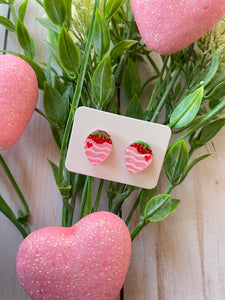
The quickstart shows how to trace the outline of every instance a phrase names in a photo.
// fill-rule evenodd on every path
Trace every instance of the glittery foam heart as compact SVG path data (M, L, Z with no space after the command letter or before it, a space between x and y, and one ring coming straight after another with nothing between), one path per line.
M131 6L141 35L146 44L150 49L154 49L163 54L171 54L183 49L198 39L208 31L222 18L225 13L225 0L131 0Z
M107 212L97 212L89 215L80 220L77 224L69 228L55 227L42 228L30 234L22 243L19 248L17 256L17 274L21 285L28 295L34 300L46 299L51 300L116 300L124 281L129 264L131 252L131 241L129 232L123 220L111 213Z

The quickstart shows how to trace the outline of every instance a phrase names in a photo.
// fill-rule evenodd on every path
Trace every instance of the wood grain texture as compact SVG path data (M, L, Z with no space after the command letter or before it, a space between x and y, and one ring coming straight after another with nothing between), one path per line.
M176 212L167 219L159 223L149 225L138 235L133 244L132 258L124 289L124 300L225 300L225 195L225 174L224 170L225 154L225 129L223 129L213 142L203 148L200 152L217 151L213 156L203 161L193 169L184 183L173 191L172 196L182 200L180 205ZM41 227L61 224L61 199L54 182L53 176L47 159L58 162L59 152L52 138L48 123L35 112L26 131L18 143L11 149L2 153L28 200L31 212L31 229L34 230ZM16 252L22 240L22 236L6 218L0 213L0 300L24 300L29 299L19 285L15 270ZM29 26L29 31L37 43L37 59L45 62L47 50L42 40L48 35L37 22L33 22L35 17L42 16L43 12L35 3L35 1L30 1L25 21ZM1 167L0 170L0 192L14 210L21 205ZM7 50L20 51L13 33L9 34ZM126 217L128 208L134 200L133 196L126 201L123 210L123 216ZM0 25L0 47L3 47L5 29ZM164 191L168 181L162 176L160 183L160 192ZM131 231L138 222L138 213L133 217L130 227ZM0 11L7 15L5 7L0 4ZM38 106L42 109L42 96L41 92ZM17 7L21 1L16 1Z

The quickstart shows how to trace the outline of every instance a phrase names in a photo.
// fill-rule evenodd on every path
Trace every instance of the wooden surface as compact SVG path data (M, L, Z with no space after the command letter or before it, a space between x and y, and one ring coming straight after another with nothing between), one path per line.
M145 228L136 239L133 244L132 258L124 289L124 300L225 300L225 174L224 169L225 163L225 129L210 143L201 152L216 151L214 155L201 163L193 169L186 181L172 193L173 197L181 199L181 204L175 213L160 223L152 224ZM31 213L31 229L34 230L45 226L60 225L61 215L61 202L47 158L57 163L59 152L51 136L50 130L46 121L35 113L26 131L18 143L11 149L3 153L4 157L28 200ZM22 238L19 232L4 216L0 214L0 300L22 300L29 299L19 285L15 270L16 253ZM29 28L30 33L36 42L38 59L44 61L47 49L43 47L43 40L48 35L37 23L33 21L35 16L42 16L43 12L34 2L30 1L25 21ZM2 169L0 167L0 192L14 210L21 205ZM9 34L7 46L8 50L18 51L18 46L14 36ZM4 29L0 25L0 48L3 49ZM124 206L123 214L125 218L127 208L134 200L130 198ZM165 178L161 178L160 189L164 190L166 182ZM0 5L1 14L7 15L6 6ZM138 222L138 216L134 216L131 227ZM40 93L39 107L41 108L42 98ZM15 1L19 4L22 1Z

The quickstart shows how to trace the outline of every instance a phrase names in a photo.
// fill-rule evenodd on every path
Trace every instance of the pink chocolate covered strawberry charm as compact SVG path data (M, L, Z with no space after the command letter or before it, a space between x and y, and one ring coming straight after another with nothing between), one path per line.
M102 163L109 155L111 153L112 147L112 141L110 135L106 132L101 130L97 130L88 135L88 136L85 141L84 147L85 153L89 161L92 165L98 165Z
M126 150L126 154L125 158L126 166L129 172L132 174L138 173L142 171L148 167L151 163L153 158L153 154L150 145L142 141L137 141L128 146Z

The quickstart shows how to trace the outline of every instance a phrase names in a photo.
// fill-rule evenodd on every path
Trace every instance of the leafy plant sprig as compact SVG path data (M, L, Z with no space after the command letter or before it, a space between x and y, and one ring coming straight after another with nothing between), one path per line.
M8 30L15 33L24 54L9 52L21 57L29 63L36 73L40 89L44 92L43 102L45 111L35 110L48 120L55 141L60 150L59 165L50 162L56 183L62 197L62 226L71 226L74 221L75 204L78 204L78 220L90 213L98 210L104 184L109 186L107 190L109 211L119 214L124 202L135 190L139 190L137 198L130 210L126 222L127 226L135 213L139 208L140 220L131 234L132 241L146 224L157 222L169 216L179 205L180 200L172 198L171 192L175 187L183 182L194 165L212 154L208 153L192 157L194 152L211 140L221 129L225 123L223 116L225 106L224 91L225 82L223 54L216 51L217 43L216 34L210 47L210 38L206 38L173 55L158 57L161 62L161 67L154 60L151 52L145 47L138 32L128 0L101 0L90 1L66 0L60 1L36 0L48 16L47 18L39 18L35 20L48 29L49 35L45 42L51 53L44 63L38 64L35 59L35 44L24 22L28 0L24 0L16 12L13 0L1 0L0 4L9 5L13 18L12 22L1 16L0 23ZM65 161L75 110L82 105L152 122L160 122L169 126L176 137L166 153L164 168L169 184L163 193L158 193L157 187L151 190L141 189L128 185L100 180L96 199L93 199L93 190L94 178L70 172L65 168ZM28 219L29 211L21 197L25 212L22 217L16 218L2 197L0 203L0 210L10 218L25 237L28 232L20 218ZM155 73L142 82L138 66L144 68L150 64ZM154 87L146 106L142 103L143 92L151 83ZM121 89L125 91L126 99L121 98ZM81 192L81 200L79 204L77 197ZM57 66L57 70L53 66L53 61ZM121 101L125 110L121 110Z

